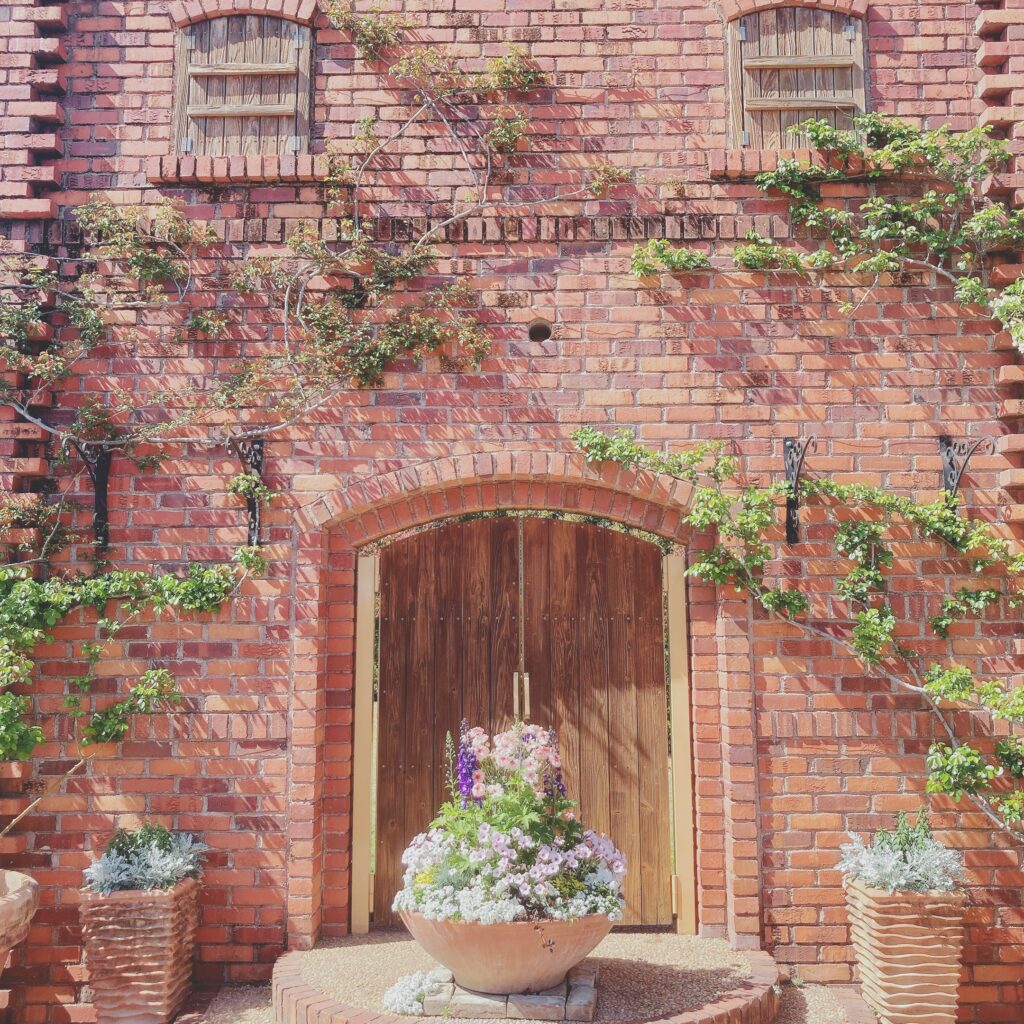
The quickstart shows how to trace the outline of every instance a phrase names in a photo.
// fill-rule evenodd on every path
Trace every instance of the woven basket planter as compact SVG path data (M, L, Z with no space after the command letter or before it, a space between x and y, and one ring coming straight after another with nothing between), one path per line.
M851 940L858 958L864 1000L885 1024L955 1024L963 942L964 893L960 891L904 892L889 893L850 879L845 886L851 922Z
M190 993L196 928L199 882L188 878L169 890L130 890L101 895L84 890L80 910L86 959L98 1024L171 1024Z

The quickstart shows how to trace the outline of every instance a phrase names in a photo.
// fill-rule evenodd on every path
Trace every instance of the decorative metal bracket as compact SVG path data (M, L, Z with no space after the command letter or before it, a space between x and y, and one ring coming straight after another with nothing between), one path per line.
M961 478L974 454L983 446L988 445L993 453L995 449L995 440L990 437L983 437L973 441L968 438L954 438L950 435L942 434L938 439L942 465L941 476L943 489L947 494L954 495L958 493Z
M805 457L808 449L817 451L817 440L812 436L802 441L797 438L785 438L783 444L784 465L787 482L790 486L791 494L787 496L786 509L786 544L799 544L799 509L800 505L799 490Z
M262 479L265 441L261 437L249 440L231 441L230 445L242 464L243 471ZM246 496L248 524L247 543L250 548L260 546L261 518L261 506L257 497L251 494Z
M94 498L93 530L96 549L104 552L109 546L109 515L108 496L109 476L113 453L113 446L101 441L72 441L73 445L85 465L93 486Z

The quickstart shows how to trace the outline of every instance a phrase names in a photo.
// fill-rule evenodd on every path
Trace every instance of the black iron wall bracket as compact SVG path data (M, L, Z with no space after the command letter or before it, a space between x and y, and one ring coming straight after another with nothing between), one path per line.
M228 442L241 463L244 472L261 479L263 474L265 441L261 438ZM260 546L261 520L261 504L256 494L246 494L248 527L247 532L247 546L252 547Z
M72 444L84 463L93 486L94 498L93 530L95 544L98 551L106 551L109 546L109 507L108 494L110 469L113 455L113 448L110 444L100 441L76 441Z
M989 446L991 452L995 452L995 440L990 437L984 437L974 440L967 438L954 438L948 434L939 435L938 441L942 464L941 475L942 487L947 494L957 495L962 476L974 454L984 446Z
M799 528L800 484L806 454L809 448L813 451L817 451L817 440L812 436L804 440L796 438L785 438L783 444L783 455L786 480L790 487L790 493L787 497L786 506L786 544L799 544L800 536Z

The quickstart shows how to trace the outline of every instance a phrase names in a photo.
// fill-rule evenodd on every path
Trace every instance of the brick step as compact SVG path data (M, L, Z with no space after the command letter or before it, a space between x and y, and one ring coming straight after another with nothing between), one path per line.
M55 36L46 37L40 36L31 41L33 45L29 51L40 66L53 66L67 63L67 43L65 39Z
M31 184L27 182L20 182L5 180L0 180L0 199L31 198L33 195L33 188Z
M34 68L16 71L12 71L10 76L13 83L24 84L42 94L57 94L62 95L66 92L67 84L67 70L59 65L48 68Z
M1018 264L1001 264L993 267L990 276L990 280L991 284L1000 286L1009 284L1021 277L1024 273L1024 265Z
M68 28L68 12L65 4L51 4L53 5L24 8L16 8L14 14L14 21L29 22L34 23L40 30L53 34L66 32Z
M982 43L976 52L976 64L980 67L987 68L1000 66L1008 60L1012 51L1012 44L1007 41L997 41L993 40Z
M1024 523L1024 504L1014 504L1003 507L1003 520L1011 524Z
M1024 25L1024 9L990 9L982 12L975 21L975 34L987 40L997 36L1010 26Z
M999 483L1002 488L1006 490L1017 490L1024 489L1024 467L1015 467L1013 468L1004 470L999 473Z
M28 117L41 124L55 124L59 125L64 123L64 114L61 104L52 100L35 100L26 102L19 102L17 109L17 114L22 117Z
M995 128L1006 128L1024 120L1024 106L997 106L988 108L982 112L979 118L980 127L991 126Z
M1024 400L1018 399L1006 399L1001 402L999 406L999 418L1005 420L1014 420L1024 418Z
M11 150L26 150L37 158L60 157L63 152L62 144L58 136L52 133L16 133L4 136L1 141L4 149Z
M985 100L995 99L1004 96L1017 89L1024 88L1024 75L1009 73L1001 74L997 73L984 75L976 86L976 97Z
M21 220L50 219L56 218L57 212L57 205L54 200L45 198L22 198L18 199L6 199L0 202L0 216L10 219Z
M44 441L50 436L44 429L32 423L16 422L0 422L0 440Z
M996 449L999 454L1006 456L1020 456L1024 455L1024 434L1009 434L998 437Z
M1006 385L1019 384L1024 383L1024 363L1014 363L999 367L997 374L998 383Z
M47 460L40 458L0 458L0 474L9 474L17 476L44 476L47 471Z
M5 178L9 181L23 181L31 183L37 188L60 187L59 169L53 165L45 166L13 166L5 169Z
M982 189L987 194L991 194L1005 196L1024 187L1024 173L1012 173L1008 172L989 176L982 183Z

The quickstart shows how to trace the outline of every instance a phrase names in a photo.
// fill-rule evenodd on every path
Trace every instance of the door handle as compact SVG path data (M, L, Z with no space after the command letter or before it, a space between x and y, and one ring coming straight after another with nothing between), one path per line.
M519 680L519 672L513 672L513 713L514 721L519 721L520 717L520 703Z
M524 721L530 721L530 678L529 673L525 672L523 673L524 683Z

